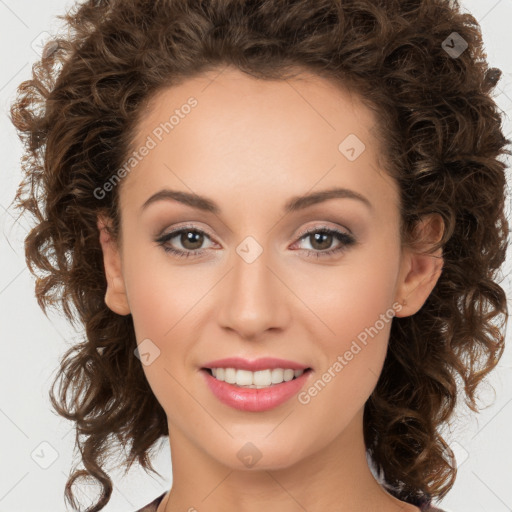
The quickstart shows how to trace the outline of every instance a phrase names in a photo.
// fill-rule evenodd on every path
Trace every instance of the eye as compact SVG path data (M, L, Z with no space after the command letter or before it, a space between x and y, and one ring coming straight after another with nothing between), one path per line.
M177 230L173 231L158 238L156 241L166 252L171 253L179 257L187 257L196 255L202 253L204 249L199 249L204 242L205 238L210 239L210 238L204 231L191 227L184 227ZM183 249L175 249L172 244L168 243L175 239L182 245Z
M306 249L308 256L321 257L327 257L337 253L340 253L356 243L355 238L349 234L339 230L325 227L316 227L307 231L301 236L300 240L310 240L314 250ZM331 247L334 240L339 241L338 245L334 248L328 249Z
M340 253L356 243L355 237L345 232L323 226L312 228L301 235L299 242L308 239L313 242L312 245L313 249L304 249L307 253L308 257L312 256L317 257L327 257L336 253ZM183 227L161 236L155 240L165 251L179 257L187 257L201 255L207 249L201 248L206 239L211 240L210 236L202 230L192 227ZM328 249L336 239L339 244L334 248ZM174 243L180 243L183 249L176 249ZM174 239L177 242L171 243Z

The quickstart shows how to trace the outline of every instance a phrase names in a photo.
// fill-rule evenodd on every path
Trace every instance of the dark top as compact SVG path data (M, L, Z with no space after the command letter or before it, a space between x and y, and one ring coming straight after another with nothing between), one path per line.
M431 504L431 498L424 498L414 501L409 501L409 503L414 505L420 508L421 512L444 512L443 510L435 507ZM166 491L150 503L136 512L156 512L159 505L162 501L168 491Z
M417 500L411 500L407 502L409 503L418 507L419 507L422 512L444 512L443 510L432 505L431 501L432 501L430 497L424 497L426 498L421 498Z

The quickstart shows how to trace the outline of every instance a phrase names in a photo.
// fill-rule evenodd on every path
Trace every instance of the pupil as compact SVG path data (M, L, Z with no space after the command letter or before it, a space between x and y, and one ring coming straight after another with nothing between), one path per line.
M191 250L195 250L201 246L203 241L203 235L199 233L191 231L186 232L182 233L182 238L181 242L184 247ZM191 242L192 247L188 246ZM194 246L195 243L198 246ZM196 240L193 239L196 238Z
M325 233L316 233L312 236L314 236L315 243L318 242L318 238L321 237L326 237L326 238L329 243L325 245L322 247L322 245L320 242L320 247L316 247L319 249L325 249L330 247L331 243L332 235ZM315 245L313 242L312 246L314 247ZM325 238L324 241L325 243Z

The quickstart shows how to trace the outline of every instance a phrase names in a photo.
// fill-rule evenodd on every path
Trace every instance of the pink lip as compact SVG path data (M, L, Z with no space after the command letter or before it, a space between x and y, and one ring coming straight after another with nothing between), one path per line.
M218 380L211 375L205 368L200 371L203 374L210 389L217 398L223 403L239 410L250 412L259 412L268 410L277 407L298 393L304 385L312 372L311 370L306 371L299 377L292 380L261 389L241 387Z
M208 362L203 365L203 368L233 368L253 371L258 371L268 369L282 368L283 369L306 370L309 367L293 361L269 357L261 358L251 361L237 357L231 357Z

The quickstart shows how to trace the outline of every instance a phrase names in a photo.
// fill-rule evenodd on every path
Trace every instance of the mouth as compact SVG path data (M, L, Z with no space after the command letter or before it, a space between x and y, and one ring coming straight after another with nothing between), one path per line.
M208 388L219 401L232 408L246 412L264 412L275 408L287 402L311 381L312 368L298 369L294 370L277 368L257 371L253 372L239 369L218 367L214 368L202 367L200 371Z
M255 372L234 368L213 368L203 367L201 370L217 380L223 382L242 388L263 389L274 387L290 381L295 380L305 374L309 374L313 369L310 367L299 370L277 368L257 371Z

